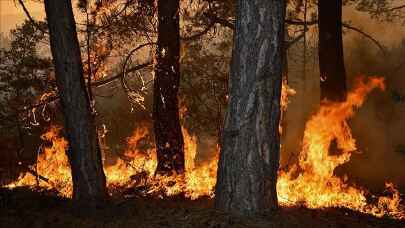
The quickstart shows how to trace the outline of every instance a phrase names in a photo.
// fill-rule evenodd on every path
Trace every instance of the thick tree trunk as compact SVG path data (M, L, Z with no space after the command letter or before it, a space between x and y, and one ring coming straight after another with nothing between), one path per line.
M102 166L101 153L98 144L98 139L84 80L80 49L77 36L75 23L70 0L45 0L45 7L48 23L50 35L51 49L55 68L56 80L65 120L65 128L69 146L68 155L72 171L73 187L73 198L81 204L92 207L104 200L106 196L106 181Z
M178 101L178 96L180 77L180 66L179 62L180 50L179 11L179 0L158 0L158 34L156 58L156 67L154 85L154 99L153 112L155 139L157 148L158 163L157 172L168 175L173 171L180 173L184 171L184 145L179 116Z
M216 189L216 198L215 202L216 208L239 215L252 215L260 213L267 208L277 208L278 204L276 191L277 173L279 165L280 147L279 125L280 113L280 102L283 66L283 55L285 4L285 0L239 0L232 62L231 66L229 103L224 126Z
M318 4L319 22L319 55L321 95L321 100L340 101L345 100L347 91L346 86L346 76L343 51L342 30L342 0L319 0Z

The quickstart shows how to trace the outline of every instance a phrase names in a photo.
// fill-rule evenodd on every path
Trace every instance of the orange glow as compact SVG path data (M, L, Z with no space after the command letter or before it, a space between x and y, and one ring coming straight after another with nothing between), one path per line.
M288 81L284 79L282 82L282 86L280 103L281 111L281 120L279 126L279 130L280 136L283 132L282 120L284 119L284 113L286 112L289 102L289 98L290 96L294 96L296 93L296 91L290 87L289 88Z
M345 102L335 103L324 101L319 110L306 124L303 141L303 148L299 156L299 162L288 170L279 172L277 188L280 204L284 206L294 206L301 205L310 208L345 207L379 217L388 216L399 219L405 219L405 210L400 203L400 195L392 183L387 183L386 188L390 195L381 197L374 203L369 203L366 198L367 190L357 186L348 184L346 177L339 177L334 174L334 170L339 166L350 161L351 154L357 150L356 141L353 137L350 127L347 121L354 116L356 108L361 107L368 93L377 88L384 90L384 82L382 78L373 77L367 80L360 78L353 90L349 92ZM197 138L189 134L187 130L183 128L185 147L185 173L168 177L155 175L157 163L156 151L154 147L142 146L143 141L148 141L149 132L147 127L140 125L127 140L127 147L122 157L118 158L115 164L105 168L108 188L111 192L116 189L142 187L147 190L143 193L163 197L181 194L193 200L204 196L214 198L214 187L216 183L216 177L219 148L212 148L215 155L211 160L196 164L197 148ZM60 128L52 127L41 138L45 141L53 142L51 146L45 148L38 158L37 169L39 174L49 179L49 183L37 179L29 173L24 174L15 182L7 187L27 185L33 188L39 186L48 189L57 189L63 197L70 197L72 188L69 165L65 153L68 144L60 135ZM288 101L288 95L296 92L283 84L282 106L284 111ZM183 116L186 112L185 106L181 112Z
M347 122L349 118L353 117L355 108L361 107L368 93L377 88L384 90L384 79L375 77L366 82L361 77L357 82L355 88L349 93L346 101L341 103L334 103L325 101L321 106L320 109L306 124L303 141L303 148L299 156L299 163L286 171L280 171L277 187L278 194L281 204L289 206L298 205L304 205L309 208L344 207L378 216L388 215L398 218L405 218L405 214L399 203L399 194L392 184L387 184L388 190L393 193L391 197L380 197L377 204L368 204L365 194L366 190L356 186L352 186L347 183L346 178L337 177L334 173L335 168L349 161L352 153L357 150L356 146L356 142L352 135L351 130Z
M40 146L40 153L38 157L36 166L31 167L31 169L35 170L41 177L36 177L31 173L27 172L20 175L19 179L15 182L8 185L11 188L21 186L31 186L32 188L55 189L58 191L60 196L69 197L72 191L71 176L71 171L65 151L68 145L67 141L62 137L60 135L61 128L53 126L46 133L41 136L41 139L45 142L51 143L51 145L46 147ZM47 178L47 182L40 178L43 177Z
M162 196L170 196L182 193L187 197L192 199L196 199L202 196L212 197L216 179L217 157L213 157L211 161L205 162L200 165L195 164L197 149L196 137L190 135L183 127L183 131L185 146L185 164L186 170L185 174L173 176L166 176L154 175L157 164L157 157L155 148L142 149L138 149L138 145L149 133L147 127L141 126L134 131L132 136L127 139L127 148L122 158L118 158L115 164L105 168L108 189L113 190L119 188L143 186L149 187L147 193ZM44 147L44 151L38 156L37 171L39 175L48 179L47 181L38 179L32 174L28 172L21 175L17 181L7 186L10 188L21 186L29 186L34 189L38 187L45 189L56 189L62 197L71 197L72 193L72 186L70 168L65 151L67 148L67 142L64 138L60 136L60 128L53 126L40 138L53 144L48 147ZM218 147L214 149L218 152Z

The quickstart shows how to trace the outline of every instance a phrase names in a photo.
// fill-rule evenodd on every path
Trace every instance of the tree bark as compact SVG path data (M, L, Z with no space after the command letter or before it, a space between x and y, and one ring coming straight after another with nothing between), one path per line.
M342 0L319 0L318 4L319 24L319 60L320 70L321 100L326 99L332 101L341 101L345 100L347 91L346 84L346 74L344 62L342 32Z
M73 184L73 199L83 205L92 207L104 201L106 197L106 180L102 165L101 154L99 147L97 134L83 75L83 69L80 49L77 36L75 23L70 0L45 0L45 7L48 23L50 35L51 50L55 67L56 79L59 95L61 99L62 109L64 115L66 135L69 143L69 148L67 154L71 165Z
M178 97L180 78L180 65L179 61L180 51L179 5L179 0L158 0L158 34L156 58L156 66L154 84L154 99L153 112L155 139L157 148L157 153L158 161L157 172L171 175L172 170L178 173L184 172L184 146L180 122L178 104Z
M238 215L254 215L262 212L266 209L278 207L276 187L280 153L280 139L279 130L281 86L282 82L285 5L285 0L239 0L233 53L229 83L229 102L225 120L217 179L215 204L216 208Z

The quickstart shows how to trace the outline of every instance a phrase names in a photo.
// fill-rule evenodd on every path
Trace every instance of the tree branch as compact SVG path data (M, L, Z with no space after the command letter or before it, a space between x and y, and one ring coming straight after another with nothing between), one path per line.
M286 24L291 25L299 25L304 26L304 25L308 26L312 25L316 25L318 24L318 20L303 22L305 21L294 20L286 19L285 22Z
M121 72L116 75L106 79L98 81L93 82L91 85L93 87L99 87L112 82L123 77L123 73ZM144 68L152 65L152 62L150 61L143 64L137 65L126 70L125 73L136 72L134 71L140 70Z
M57 96L53 96L46 100L33 105L27 106L22 109L17 110L14 114L0 118L0 120L9 120L11 121L13 119L21 113L25 112L32 109L37 108L55 101L59 99L59 96L55 95ZM97 81L92 82L91 85L93 87L99 87L112 82L116 80L121 79L123 76L122 72L117 74L109 78L103 80ZM134 72L136 71L152 65L152 61L150 61L143 64L137 65L130 68L126 70L126 73Z
M384 55L386 55L386 51L384 47L374 38L370 35L366 33L358 28L352 26L346 23L342 23L342 26L347 29L355 31L359 33L365 37L373 42L381 51Z
M31 23L39 30L45 34L48 34L48 32L41 27L33 18L30 14L23 1L24 0L18 0L19 3L23 9L24 12L28 18Z
M381 51L384 55L386 55L386 51L384 47L374 38L370 35L361 30L361 29L354 27L347 23L342 23L342 26L347 29L355 31L359 33L365 37L373 42ZM290 20L285 20L286 23L292 25L302 25L300 26L309 25L316 25L318 22L318 20L310 21L306 23L302 21ZM405 8L405 4L403 7ZM299 37L296 38L300 38L300 35ZM288 48L290 46L289 44Z
M389 9L386 11L393 11L403 9L405 8L405 5L399 5L401 6L397 6Z
M285 48L288 49L293 45L303 38L304 37L306 32L305 31L303 32L298 36L294 38L294 39L290 41L286 41L285 44Z

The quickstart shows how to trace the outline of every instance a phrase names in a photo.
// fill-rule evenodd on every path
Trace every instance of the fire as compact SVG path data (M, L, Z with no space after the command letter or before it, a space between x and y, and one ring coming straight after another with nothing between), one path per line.
M283 79L282 84L281 96L280 103L281 111L281 115L279 127L279 130L280 136L283 132L283 128L282 124L284 119L284 114L287 109L289 102L289 96L292 96L296 94L296 91L293 89L288 85L288 81L285 79Z
M363 78L359 79L355 88L349 93L346 102L336 103L324 101L319 110L306 124L303 141L303 148L299 156L299 163L287 171L280 171L277 189L281 203L289 206L303 204L307 207L312 208L339 207L344 207L378 216L382 216L386 214L395 217L404 218L405 211L400 208L398 191L394 188L392 184L387 184L388 189L393 193L392 197L380 197L377 204L367 204L366 190L356 186L352 186L348 184L346 178L341 178L333 174L334 170L339 166L349 161L352 153L357 150L356 145L356 141L353 137L351 130L347 122L349 118L353 117L355 108L361 107L368 93L377 88L384 90L384 82L382 78L373 77L366 83Z
M136 129L133 134L128 140L128 148L124 155L130 160L118 159L117 163L113 166L106 168L107 181L108 185L116 185L121 186L131 179L136 179L137 183L148 187L148 194L161 194L161 196L171 196L183 193L187 198L196 199L203 196L213 197L214 193L213 191L216 181L217 156L210 160L197 165L195 161L197 153L197 140L195 136L191 136L185 128L182 129L185 143L185 173L171 176L167 176L155 175L155 171L157 166L157 157L155 148L151 148L142 150L138 149L138 144L149 134L147 128L143 126Z
M165 176L155 175L155 171L157 166L157 157L155 148L139 148L138 144L142 142L149 133L147 127L141 126L135 130L132 136L127 139L127 148L122 157L118 158L114 165L105 168L107 186L111 191L118 188L147 186L147 194L154 194L162 196L171 196L183 193L187 198L196 199L202 196L213 197L214 194L213 190L216 182L216 177L217 157L198 165L194 162L197 154L197 140L195 136L191 136L186 129L183 128L183 132L185 145L185 161L186 173L173 176ZM57 190L60 196L67 197L71 197L72 193L71 171L66 154L67 142L60 134L61 128L52 125L46 134L41 136L41 139L53 145L43 147L43 152L40 153L35 167L33 167L38 175L34 175L35 172L26 172L21 175L16 182L8 185L9 188L21 186L29 186L33 188L50 189Z
M303 141L303 146L298 163L288 170L279 172L277 188L280 202L283 206L290 206L303 205L309 208L344 207L381 217L386 215L400 219L405 219L405 210L400 203L400 194L393 184L387 182L386 187L389 196L374 197L376 202L368 202L370 194L363 188L348 183L347 178L337 176L333 173L337 167L349 161L352 153L357 150L356 143L347 121L354 116L355 109L361 107L368 93L377 88L384 90L384 82L382 78L373 77L367 81L363 78L359 79L353 90L348 93L346 102L336 103L324 101L319 110L306 124ZM143 193L162 197L182 194L186 197L194 200L203 196L214 198L219 147L213 148L215 156L208 161L197 163L197 138L189 134L187 130L183 128L185 147L185 173L171 176L162 176L155 174L157 163L156 149L151 144L149 129L141 124L127 140L127 148L117 160L115 164L105 168L108 189L112 191L125 188L138 188L143 189ZM23 173L18 180L7 186L11 188L25 185L34 188L56 189L62 197L71 197L72 187L69 164L66 154L67 142L60 134L60 128L52 127L40 138L52 144L43 146L36 165L31 169L36 171L38 177L31 172ZM288 103L288 96L296 92L289 88L283 82L282 103L283 111Z
M281 99L280 104L282 111L286 111L289 103L289 101L288 97L296 94L296 91L288 85L288 83L286 79L283 79L282 84Z
M72 191L71 178L71 171L65 151L67 149L68 145L67 141L62 137L60 135L61 128L52 125L47 132L40 137L46 143L50 143L50 146L40 146L36 165L30 168L32 171L21 174L17 181L8 185L11 188L21 186L30 186L33 188L39 188L51 190L57 189L60 196L69 197Z

